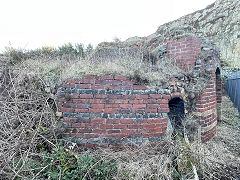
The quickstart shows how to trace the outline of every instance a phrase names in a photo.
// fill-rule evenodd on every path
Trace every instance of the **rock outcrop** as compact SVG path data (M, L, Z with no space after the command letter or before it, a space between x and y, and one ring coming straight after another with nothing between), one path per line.
M182 17L176 20L160 26L156 32L148 37L149 41L156 39L161 39L174 37L176 38L189 35L194 34L200 37L204 37L208 39L213 41L220 49L221 53L221 59L224 61L230 61L236 65L240 58L240 0L217 0L216 2L208 6L204 9Z
M162 25L158 28L156 32L146 37L136 37L130 38L124 42L116 43L101 43L97 48L95 55L102 57L106 54L110 55L111 53L115 56L119 54L124 55L128 54L136 56L136 52L137 53L141 52L143 57L153 60L157 58L162 58L166 52L166 44L169 40L178 39L189 36L194 36L198 37L202 39L202 48L206 50L213 47L212 41L220 48L221 56L221 61L229 62L233 65L239 65L238 61L240 58L240 0L217 0L216 2L208 6L204 9L182 17L176 20Z

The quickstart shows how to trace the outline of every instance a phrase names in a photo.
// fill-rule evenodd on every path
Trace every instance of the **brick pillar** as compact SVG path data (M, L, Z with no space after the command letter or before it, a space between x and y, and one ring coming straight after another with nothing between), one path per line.
M217 109L216 92L216 88L215 84L216 82L215 73L213 73L212 76L207 85L203 91L199 96L197 100L196 107L196 112L193 113L199 117L199 122L201 130L201 138L202 142L205 142L212 138L215 134L216 133L217 117Z
M194 69L197 58L200 56L201 46L201 41L199 38L193 37L185 37L187 38L182 38L178 40L168 42L167 53L168 51L168 57L171 59L175 60L176 64L181 68L187 71L190 71Z

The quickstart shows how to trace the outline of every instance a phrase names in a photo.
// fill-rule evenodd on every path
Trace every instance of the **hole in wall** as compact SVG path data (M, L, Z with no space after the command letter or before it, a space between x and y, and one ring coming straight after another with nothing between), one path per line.
M221 106L222 92L221 92L222 90L221 86L222 87L221 83L222 85L220 70L221 69L217 68L215 73L216 77L216 86L215 84L216 88L216 93L217 109L217 120L220 121L221 121Z
M168 115L171 121L172 125L174 129L182 129L183 125L182 126L182 121L184 118L184 101L180 98L176 97L178 98L174 98L169 101L169 105L170 113L169 111Z

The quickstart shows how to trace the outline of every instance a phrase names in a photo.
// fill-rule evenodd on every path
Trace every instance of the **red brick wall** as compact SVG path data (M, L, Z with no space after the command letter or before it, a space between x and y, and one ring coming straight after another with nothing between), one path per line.
M168 101L171 95L164 94L164 91L149 90L143 85L137 85L123 76L98 76L88 75L83 79L68 79L66 83L58 90L58 111L63 112L64 124L66 128L65 136L73 138L76 142L87 145L88 144L121 144L130 142L141 143L147 140L152 141L150 142L160 141L166 132L168 118L167 113L169 112Z
M168 51L168 57L171 59L175 60L177 65L181 68L188 71L193 70L193 69L195 66L196 59L200 56L201 46L201 41L199 38L193 37L185 37L187 38L182 38L178 40L168 42L167 53Z

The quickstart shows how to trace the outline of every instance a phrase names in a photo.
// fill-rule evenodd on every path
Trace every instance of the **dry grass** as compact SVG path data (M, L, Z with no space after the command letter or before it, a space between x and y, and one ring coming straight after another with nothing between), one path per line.
M208 142L203 144L193 143L192 146L193 154L196 159L196 161L199 173L202 175L202 179L238 179L240 176L240 171L239 173L240 165L240 118L239 114L237 110L233 105L229 98L223 95L222 110L222 123L218 123L216 136Z
M1 87L6 86L0 90L0 166L0 179L7 179L24 178L19 175L22 171L26 171L25 161L34 154L37 154L39 148L45 144L50 147L55 145L48 142L54 141L58 136L57 131L58 127L54 112L51 105L52 105L49 101L49 96L42 91L44 87L41 80L36 76L30 76L22 73L23 69L20 71L15 71L15 73L6 73L0 78L1 82ZM23 165L19 165L20 161L22 161Z
M164 153L161 151L165 148L161 146L152 147L147 143L140 146L134 150L127 147L120 151L113 151L109 149L100 149L93 153L98 153L102 157L107 157L115 160L118 164L116 173L113 177L113 179L129 179L133 180L138 179L163 179L165 180L172 179L173 172L172 161L172 147L168 147L167 152L169 153Z
M38 178L40 174L33 173L34 171L27 166L27 161L31 156L38 157L42 156L39 151L41 147L50 152L60 139L61 130L59 123L54 114L54 98L44 92L44 88L49 85L54 86L59 83L70 77L81 77L87 74L114 74L125 75L133 78L137 76L148 81L153 84L168 77L173 73L177 73L180 69L173 69L173 71L169 71L172 67L171 61L160 61L155 68L142 60L122 59L107 61L89 61L81 59L64 58L63 59L43 59L33 60L29 59L22 63L10 69L10 73L5 77L5 84L7 84L5 91L1 91L0 100L0 175L2 179L25 179L20 173L28 172L28 178ZM200 179L238 179L240 176L239 172L240 166L239 152L240 134L239 114L227 97L223 97L223 110L222 117L223 123L219 124L217 128L217 134L213 139L206 143L200 144L194 141L190 144L190 148L184 143L181 138L175 141L169 140L166 152L162 152L162 147L157 147L153 148L147 144L141 146L134 150L127 148L121 151L114 151L110 149L99 149L95 151L80 151L75 147L71 151L80 154L92 154L98 157L102 160L113 161L117 162L117 169L113 179L173 179L181 178L186 179L193 178L192 169L188 166L189 162L193 162L196 167ZM40 167L37 172L41 172L45 167ZM64 148L69 148L68 144L64 144ZM178 173L176 170L176 159L178 166ZM2 86L4 85L3 78L1 78Z
M163 59L160 61L158 61L156 65L152 65L152 64L141 59L133 59L129 58L106 60L102 61L83 59L77 59L69 58L63 57L65 58L51 59L44 58L36 60L30 59L23 62L19 67L28 71L23 73L39 75L38 76L43 78L43 80L53 87L57 84L60 84L68 78L80 78L88 74L100 75L105 74L110 74L123 75L136 80L138 78L144 82L148 82L147 83L150 87L154 87L161 86L161 83L167 80L174 74L182 73L182 70L176 66L174 62L168 59Z

